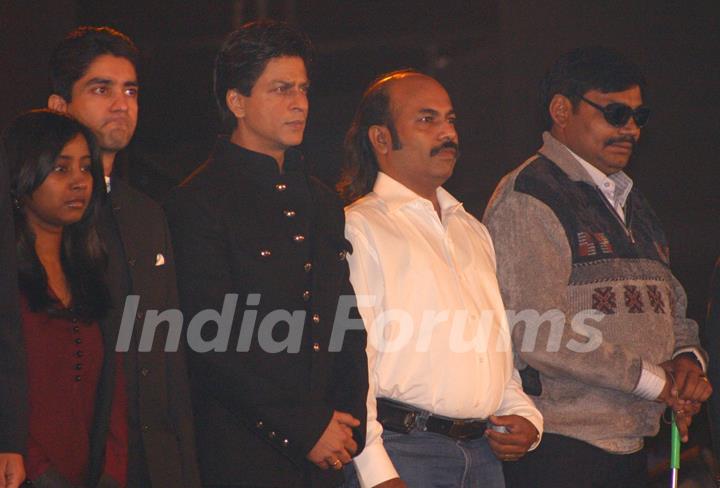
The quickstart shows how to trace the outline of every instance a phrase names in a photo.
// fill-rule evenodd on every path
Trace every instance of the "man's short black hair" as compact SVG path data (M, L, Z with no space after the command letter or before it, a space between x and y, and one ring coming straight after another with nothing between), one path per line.
M546 74L540 85L540 98L541 108L547 128L551 128L553 123L548 111L549 105L554 95L559 94L563 95L570 99L575 108L580 101L580 97L591 90L597 90L604 93L623 91L638 85L644 94L646 86L646 81L639 67L615 50L599 46L573 49L558 58Z
M59 95L67 102L71 101L73 85L86 73L91 63L98 57L102 55L111 55L127 59L137 71L139 59L139 53L133 42L124 34L110 27L81 26L70 32L55 49L51 56L49 77L51 93Z
M286 56L299 57L303 60L307 71L310 71L313 55L312 44L306 35L284 22L271 20L262 20L248 23L229 34L216 56L214 70L214 93L219 110L223 120L234 122L235 120L226 103L227 90L235 89L245 96L249 96L254 85L263 72L268 62L273 58Z

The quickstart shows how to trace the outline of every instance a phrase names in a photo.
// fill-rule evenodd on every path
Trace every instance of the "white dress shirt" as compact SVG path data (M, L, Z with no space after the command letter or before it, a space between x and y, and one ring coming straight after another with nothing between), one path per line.
M381 171L371 193L346 208L346 235L353 245L353 252L348 255L351 277L368 335L369 380L367 437L365 450L354 460L362 487L369 487L398 476L382 444L382 427L376 420L376 397L393 399L439 415L464 419L513 414L524 416L542 433L542 416L522 390L519 374L514 367L507 321L495 274L495 254L489 234L484 226L464 210L462 204L441 187L437 191L442 219L430 203Z

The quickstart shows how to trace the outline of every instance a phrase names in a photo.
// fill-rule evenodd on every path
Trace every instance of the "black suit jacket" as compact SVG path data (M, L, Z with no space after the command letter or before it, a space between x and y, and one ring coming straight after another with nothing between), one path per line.
M135 315L133 340L129 351L124 357L129 396L130 466L131 481L156 488L200 487L195 447L189 386L184 351L164 352L168 329L167 322L158 326L151 352L138 352L138 339L147 310L164 311L178 307L173 253L166 221L161 207L148 197L130 187L121 180L113 178L110 195L111 212L98 228L108 251L108 279L113 305L108 318L102 322L106 351L115 350L127 291L141 298ZM96 409L98 415L91 446L90 478L93 483L102 471L104 445L108 427L114 380L114 360L112 354L106 354Z
M316 179L306 176L299 154L289 150L285 159L285 174L280 174L273 158L246 150L222 138L210 158L175 191L166 207L177 258L181 305L186 321L204 309L221 310L226 294L237 294L237 306L226 351L190 352L190 368L202 480L205 485L286 487L299 486L338 486L343 480L341 472L317 468L305 458L328 425L334 410L347 412L363 422L353 435L361 449L364 444L367 386L366 336L361 320L359 329L348 331L341 352L327 351L340 296L345 294L353 307L355 302L345 255L350 245L344 238L344 213L336 195ZM306 313L294 329L282 322L272 330L274 340L279 342L301 329L299 351L266 352L259 337L264 318L278 310ZM218 330L210 324L203 329L205 340L211 340ZM251 337L249 350L243 349L246 337Z
M0 453L11 452L24 454L26 449L27 427L27 417L26 360L24 352L24 345L19 309L15 255L14 225L11 210L8 173L2 157L0 157Z

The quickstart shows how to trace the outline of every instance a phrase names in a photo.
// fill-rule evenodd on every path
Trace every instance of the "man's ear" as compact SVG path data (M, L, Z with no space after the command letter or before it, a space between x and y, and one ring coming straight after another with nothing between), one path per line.
M555 94L551 100L548 108L550 116L557 127L564 128L567 124L570 116L573 110L572 102L566 96L559 94Z
M375 151L380 154L388 154L392 145L391 135L387 127L379 125L371 125L368 130L368 138Z
M65 113L67 112L67 103L65 99L59 95L55 94L51 94L48 99L47 105L49 109L54 110L58 112Z
M226 104L228 108L233 114L237 119L243 118L245 115L245 109L246 97L239 92L238 90L234 89L229 89L226 93Z

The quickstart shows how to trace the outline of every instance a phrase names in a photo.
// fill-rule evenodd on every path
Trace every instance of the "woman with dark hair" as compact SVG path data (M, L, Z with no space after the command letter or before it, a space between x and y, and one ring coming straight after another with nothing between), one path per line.
M98 385L103 378L103 362L105 354L117 354L105 347L99 321L108 313L110 298L104 279L106 256L95 227L97 211L106 194L101 159L92 133L71 117L48 110L38 110L23 114L4 132L2 142L11 182L11 196L13 200L20 297L27 365L29 433L25 460L28 479L36 486L59 487L86 486L91 445L94 434L95 405L105 404L97 398ZM109 486L124 486L126 477L127 451L127 403L121 365L116 363L110 427L105 442L104 482Z

